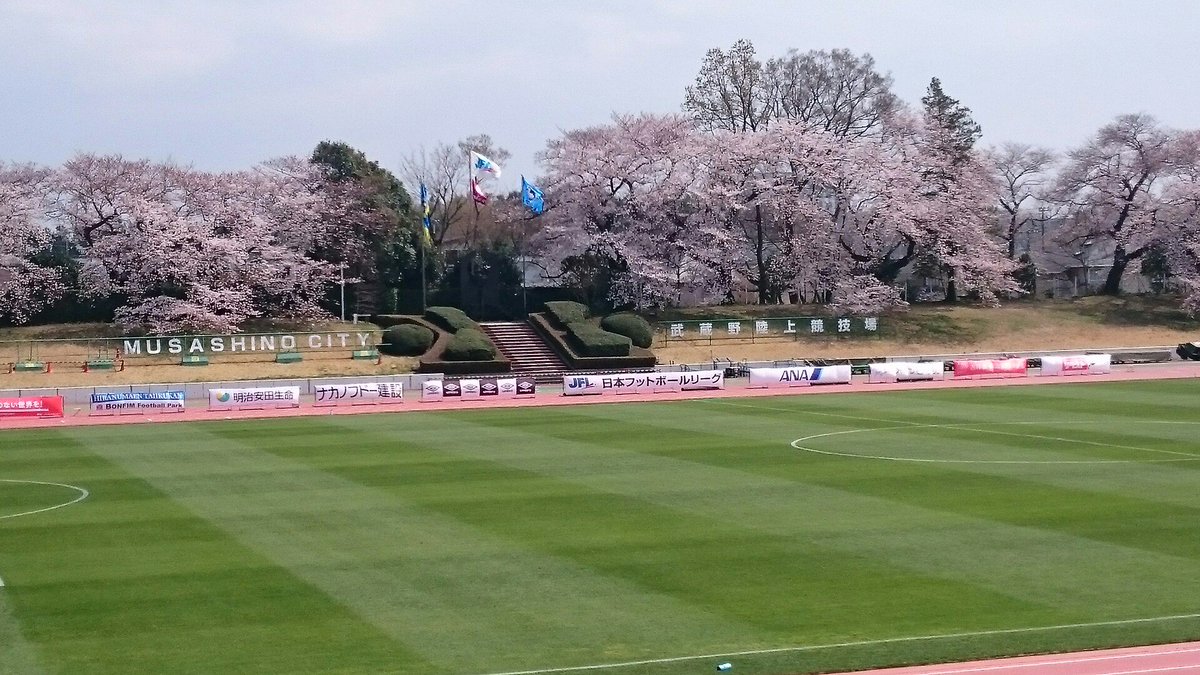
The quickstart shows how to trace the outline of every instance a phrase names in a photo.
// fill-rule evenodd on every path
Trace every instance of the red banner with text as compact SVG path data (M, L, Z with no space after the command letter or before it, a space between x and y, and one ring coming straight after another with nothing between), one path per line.
M0 419L19 417L43 417L60 418L64 416L63 409L63 398L59 396L45 396L37 397L0 398Z
M1027 372L1027 361L1023 358L1011 358L1007 359L957 360L953 362L954 378L978 376L1014 377L1026 376Z

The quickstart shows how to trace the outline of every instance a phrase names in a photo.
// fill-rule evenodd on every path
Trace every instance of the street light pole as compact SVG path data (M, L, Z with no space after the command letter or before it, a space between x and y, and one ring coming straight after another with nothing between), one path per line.
M345 264L343 261L339 267L340 302L340 310L341 322L345 323L345 273L344 275L345 268Z

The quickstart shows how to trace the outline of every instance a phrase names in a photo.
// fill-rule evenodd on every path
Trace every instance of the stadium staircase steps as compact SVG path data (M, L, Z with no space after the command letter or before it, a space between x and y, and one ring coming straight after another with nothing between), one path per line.
M489 322L480 324L483 330L512 365L512 374L532 377L539 383L561 383L561 377L570 370L559 356L527 322Z

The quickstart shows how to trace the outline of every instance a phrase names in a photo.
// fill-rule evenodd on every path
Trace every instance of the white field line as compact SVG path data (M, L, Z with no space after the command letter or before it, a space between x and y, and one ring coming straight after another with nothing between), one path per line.
M1085 628L1132 625L1159 622L1195 619L1200 618L1200 613L1185 614L1109 621L1063 624L1045 626L987 630L890 638L774 648L670 657L579 666L497 672L484 675L542 675L552 673L580 672L689 661L744 656L796 652L808 652L855 647L1002 635L1044 632Z
M993 661L992 665L985 665L966 667L955 667L951 665L945 669L929 670L922 669L919 675L955 675L963 673L970 673L1037 668L1049 666L1091 663L1181 654L1188 654L1200 652L1200 647L1182 648L1173 649L1169 648L1150 651L1144 650L1115 654L1093 655L1082 655L1072 658L1057 658L1041 659L1034 657L1023 663L1004 663L1007 659L998 659ZM1106 675L1121 675L1128 673L1155 672L1159 670L1171 670L1183 668L1196 668L1192 665L1148 670L1123 671L1122 673L1110 673Z
M1105 464L1160 463L1200 461L1200 454L1074 439L972 428L985 425L1068 424L1089 423L1080 421L1060 422L1009 422L987 423L979 422L952 424L911 424L904 426L854 429L811 435L793 440L790 444L793 448L817 454L855 458L907 462L951 464ZM917 428L943 429L956 429L986 434L993 434L1090 445L1148 452L1157 452L1184 456L1179 458L1167 459L1125 460L1116 459L1102 460L1002 460L976 459L947 459L900 457L885 455L872 455L824 450L809 447L801 444L814 439L844 435ZM1183 424L1197 424L1192 422L1167 421L1162 423Z
M66 488L74 490L80 494L73 499L66 502L48 507L12 514L0 515L0 520L15 518L23 516L27 516L50 511L66 507L79 502L87 498L90 494L88 490L77 486L60 483L29 480L11 479L0 479L0 482L8 483L42 485ZM5 587L4 580L0 576L0 589Z
M11 483L41 485L60 487L73 490L79 493L77 497L69 501L48 507L12 514L0 515L0 520L8 519L37 514L63 508L79 502L87 498L90 494L88 490L74 485L59 483L29 480L7 479L0 479L0 482Z

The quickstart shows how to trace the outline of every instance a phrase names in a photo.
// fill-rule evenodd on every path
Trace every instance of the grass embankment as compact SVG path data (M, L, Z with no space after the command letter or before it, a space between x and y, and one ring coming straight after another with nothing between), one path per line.
M799 340L773 339L759 341L714 339L711 344L701 341L665 343L662 333L657 336L653 349L661 363L696 363L714 359L749 360L778 360L796 358L839 358L969 352L1025 351L1119 347L1169 346L1200 339L1200 319L1189 318L1178 307L1177 301L1155 298L1116 298L1093 297L1072 301L1013 302L998 308L936 305L914 305L909 310L880 316L879 331L875 337L813 337L802 334ZM793 306L736 306L715 308L676 310L659 317L659 321L722 317L748 319L765 316L796 316L817 315L809 308Z
M712 400L521 409L0 432L0 476L74 484L92 491L87 500L63 509L0 521L0 670L24 673L490 673L793 647L797 650L604 669L612 675L684 675L731 660L735 673L807 673L1021 653L1200 638L1195 600L1200 594L1200 473L1195 436L1200 419L1193 380ZM44 508L76 497L69 487L0 483L0 516ZM788 445L800 437L813 450L926 461L886 461L807 452Z
M349 358L354 347L311 349L302 338L295 345L305 360L296 363L278 364L271 353L210 354L210 365L201 367L184 367L179 365L180 355L126 357L123 371L98 370L83 372L81 363L99 357L112 358L121 347L121 331L111 324L86 323L0 328L0 362L7 364L31 358L52 365L51 373L18 373L0 374L0 389L44 387L121 385L128 384L299 378L407 373L415 367L416 359L384 356L379 363ZM302 327L286 324L258 324L247 328L246 333L282 333L379 331L374 324L349 324L336 321Z

